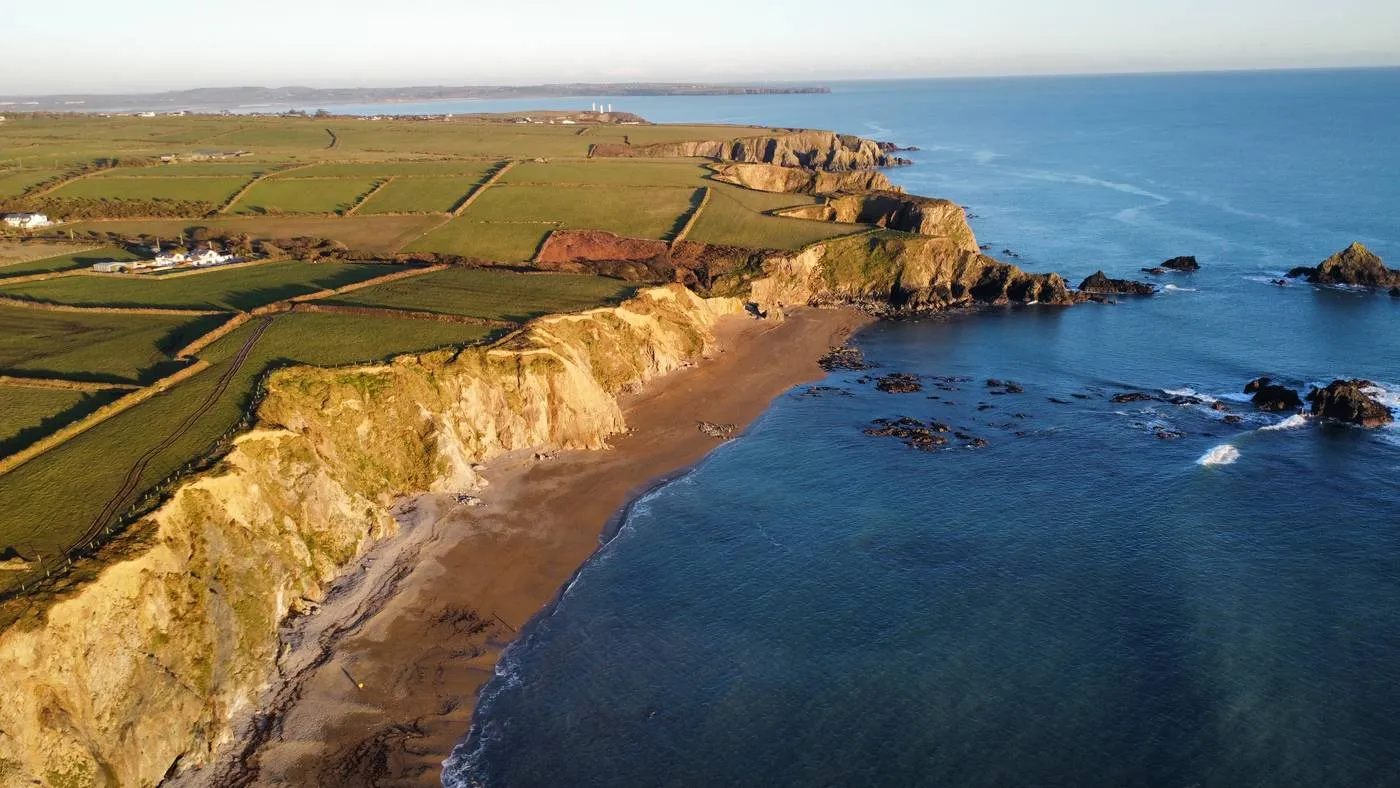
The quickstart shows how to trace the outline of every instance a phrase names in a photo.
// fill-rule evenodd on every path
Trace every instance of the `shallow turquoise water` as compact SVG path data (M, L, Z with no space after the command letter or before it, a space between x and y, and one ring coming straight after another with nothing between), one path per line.
M480 702L474 727L445 769L447 785L1400 785L1400 495L1400 431L1281 425L1278 417L1253 413L1238 393L1248 379L1267 372L1301 385L1344 375L1370 378L1400 392L1400 301L1381 295L1269 285L1267 279L1360 240L1400 264L1400 71L1384 71L884 83L842 86L833 96L627 100L626 108L659 120L721 120L833 127L922 146L917 165L891 174L908 189L969 204L980 240L1019 252L1026 268L1063 271L1074 281L1099 268L1121 277L1180 253L1200 256L1203 272L1165 278L1176 288L1153 299L1108 306L1003 310L876 325L857 338L878 369L929 375L919 394L881 394L852 371L831 374L823 396L787 393L744 435L633 505L619 530L506 656ZM861 432L872 418L935 418L989 441L987 448L924 453ZM1108 401L1115 392L1189 390L1223 399L1247 421L1230 426L1208 407ZM993 395L984 378L1015 379L1026 393ZM1222 445L1239 452L1234 464L1198 464ZM1153 436L1162 427L1185 435L1169 442ZM933 376L964 377L947 391Z

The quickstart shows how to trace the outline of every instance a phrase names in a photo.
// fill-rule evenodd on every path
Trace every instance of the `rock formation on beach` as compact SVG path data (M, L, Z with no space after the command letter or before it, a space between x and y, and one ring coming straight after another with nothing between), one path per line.
M1123 279L1115 279L1107 277L1101 269L1083 280L1078 289L1082 292L1104 295L1112 295L1116 294L1149 296L1155 294L1156 290L1154 285Z
M1311 404L1313 414L1322 418L1345 422L1370 428L1383 426L1392 422L1395 418L1388 408L1366 391L1375 385L1367 380L1344 380L1338 379L1320 389L1312 389L1307 398Z
M1168 260L1162 263L1160 267L1166 269L1182 272L1194 272L1200 270L1200 266L1197 260L1194 256L1180 256Z
M873 170L850 170L837 172L771 164L747 163L725 163L711 165L715 180L763 192L824 195L846 192L884 191L897 192L903 191L892 184L884 173Z
M861 170L906 165L912 162L895 156L877 142L859 137L824 131L795 131L737 139L671 142L637 146L610 143L593 145L588 154L593 157L682 158L703 158L723 162L745 162L834 171Z
M1353 243L1345 249L1331 256L1315 267L1297 267L1288 272L1289 278L1302 277L1311 283L1329 285L1339 284L1377 288L1400 287L1400 270L1387 268L1380 258L1360 243Z

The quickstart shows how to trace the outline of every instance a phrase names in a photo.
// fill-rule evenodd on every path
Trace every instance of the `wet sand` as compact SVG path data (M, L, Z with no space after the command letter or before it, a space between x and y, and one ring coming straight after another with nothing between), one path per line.
M376 546L330 594L318 613L294 620L285 630L280 675L253 729L213 766L171 781L174 785L439 785L441 764L468 729L476 697L503 650L527 621L557 596L560 588L598 547L600 533L623 506L655 480L697 462L719 443L697 429L697 420L745 426L764 411L772 399L793 386L823 376L816 359L870 319L855 310L800 310L790 313L784 323L727 317L718 329L719 350L702 363L659 379L623 402L630 433L615 437L607 451L563 453L538 461L533 454L505 455L487 464L480 506L467 505L447 495L425 495L400 504L401 534Z

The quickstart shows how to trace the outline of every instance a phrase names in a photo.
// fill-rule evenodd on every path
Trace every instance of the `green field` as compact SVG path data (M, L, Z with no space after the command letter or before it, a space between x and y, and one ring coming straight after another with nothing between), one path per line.
M539 185L497 186L489 189L462 214L463 219L475 222L528 221L554 222L565 228L603 230L630 237L665 239L672 237L699 198L698 189L682 187L555 187Z
M0 265L0 285L4 278L88 268L94 263L107 260L127 260L138 259L137 255L119 247L102 247L88 251L78 252L5 265Z
M0 197L17 196L33 185L46 181L63 173L63 169L19 169L17 170L0 170Z
M233 358L260 321L253 321L201 353L212 367L0 477L0 510L7 513L0 525L0 544L18 546L26 552L60 553L84 532L120 488L136 460L165 439L216 390L221 377L231 369ZM154 457L141 475L137 490L145 490L211 449L214 441L239 422L256 379L271 366L300 363L328 366L380 360L401 353L476 342L485 337L488 329L476 326L409 319L327 314L293 314L276 316L244 365L232 377L227 388L175 443ZM75 494L74 481L81 480L82 494ZM133 494L126 506L137 501Z
M459 204L476 185L476 181L464 178L425 177L421 178L399 178L391 181L371 197L357 212L363 214L390 213L449 212Z
M264 180L254 185L234 206L234 212L242 214L285 213L324 213L341 212L349 209L364 195L373 188L374 181L364 178L334 179L300 179L286 178Z
M686 241L764 249L795 250L819 241L850 234L867 229L865 225L842 225L816 221L766 215L750 209L734 198L731 188L712 187L711 198L700 217L687 236ZM793 195L775 195L789 200Z
M710 171L698 162L683 160L679 163L650 160L600 159L579 161L558 161L546 163L527 161L516 165L501 178L500 184L568 184L634 186L685 186L696 188L706 185Z
M355 306L367 306L426 311L517 322L552 313L573 312L621 302L637 288L634 284L596 276L560 274L533 274L454 267L448 269L363 289L325 302Z
M146 177L125 178L109 177L91 177L74 181L61 187L52 193L55 198L70 199L80 198L93 199L184 200L223 204L247 183L250 177L178 177L174 178Z
M61 312L20 307L0 306L0 374L28 377L52 377L101 382L146 382L167 370L172 354L197 337L211 330L227 318L223 316L180 316Z
M48 303L88 306L152 307L190 309L247 310L287 298L340 287L391 273L399 269L377 264L357 263L311 263L285 261L232 269L214 269L190 275L158 277L133 277L75 276L0 287L0 294Z
M490 261L512 263L531 260L545 239L558 226L551 222L525 222L483 223L464 218L455 218L404 248L409 252L433 252L458 255Z
M97 178L160 178L183 177L217 177L238 178L245 182L255 176L270 172L280 165L267 162L240 161L231 162L211 162L164 163L147 166L121 166L105 170L92 177Z
M294 170L283 177L302 178L312 177L357 178L410 177L449 177L470 179L474 183L483 180L488 172L500 165L496 160L433 160L429 161L403 161L336 163L320 164Z
M0 458L9 455L31 444L45 435L84 416L121 395L121 390L107 390L100 392L87 392L56 389L31 388L19 386L0 386Z
M221 216L190 219L123 220L74 223L70 228L75 232L95 231L133 237L145 234L170 239L181 233L188 235L200 228L222 233L247 234L253 237L279 239L303 236L337 240L354 249L375 254L391 254L442 221L439 215L366 215L358 214L344 217L313 215L259 216ZM11 268L7 266L0 270L1 276Z

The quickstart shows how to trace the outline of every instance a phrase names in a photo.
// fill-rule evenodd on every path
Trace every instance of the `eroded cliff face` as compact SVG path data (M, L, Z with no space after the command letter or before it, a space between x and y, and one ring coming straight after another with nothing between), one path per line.
M853 170L834 172L768 164L744 163L710 165L716 180L763 192L825 195L846 192L886 191L901 192L882 172L868 170Z
M648 290L617 308L542 319L491 347L405 356L383 365L336 369L292 368L273 374L256 430L240 438L218 471L186 483L125 547L126 555L68 598L0 636L0 785L154 785L174 766L203 763L225 738L232 714L256 701L274 663L279 622L303 600L319 600L333 578L372 543L396 530L388 508L400 495L423 490L470 490L479 484L472 465L501 452L533 447L598 448L625 426L616 396L700 358L712 342L715 320L743 309L738 299L703 299L676 285Z
M955 238L874 233L820 243L797 253L770 255L762 264L764 277L752 282L752 299L763 313L781 314L784 306L841 303L857 305L877 314L904 314L966 306L1023 303L1068 304L1078 301L1059 274L1029 273L969 249Z
M887 191L879 191L857 194L843 194L830 197L825 203L788 209L779 213L786 216L833 222L867 224L913 234L950 238L961 248L970 252L978 251L977 241L966 219L966 213L960 206L947 200Z
M589 154L596 157L704 158L724 162L740 162L770 164L786 167L833 171L859 170L902 165L909 162L892 155L887 147L869 139L823 131L802 131L725 140L688 141L637 146L612 144L594 145Z

